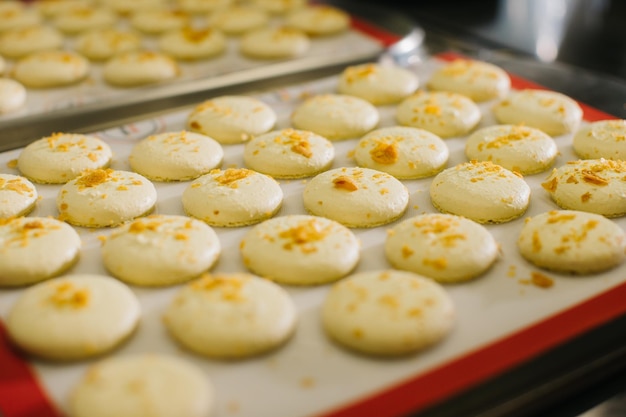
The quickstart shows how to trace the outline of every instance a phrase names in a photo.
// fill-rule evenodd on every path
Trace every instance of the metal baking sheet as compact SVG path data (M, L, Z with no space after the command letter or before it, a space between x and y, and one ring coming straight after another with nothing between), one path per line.
M350 29L337 35L311 38L311 49L303 56L291 59L263 60L246 58L238 50L238 38L229 36L226 52L219 57L193 62L180 62L181 75L171 81L131 88L112 87L102 80L102 63L91 63L89 78L75 85L44 89L28 89L26 106L18 111L0 115L0 151L21 146L53 130L77 132L98 129L119 124L123 120L128 121L185 106L211 94L215 95L248 91L261 85L266 88L330 75L347 65L374 60L384 54L399 61L415 53L423 41L424 33L412 20L385 9L369 6L362 6L350 1L335 0L322 2L342 9L351 14L352 22ZM146 50L156 50L156 38L145 36L143 44ZM71 50L74 39L67 37L66 48ZM280 25L280 16L269 24ZM8 61L8 74L14 62ZM120 26L125 27L128 23L122 20Z
M501 257L488 273L472 281L445 287L457 307L457 323L448 338L431 348L411 356L394 359L383 359L354 354L330 342L320 326L320 306L330 286L285 287L296 302L299 320L296 335L285 346L270 354L242 361L222 361L203 358L180 349L166 333L161 321L162 314L178 286L159 289L132 287L142 303L143 313L140 329L129 341L110 355L123 355L140 352L158 352L184 357L204 371L217 387L215 417L241 416L350 417L369 415L396 417L422 411L463 391L510 371L518 365L592 330L625 313L626 264L607 272L586 276L573 276L542 272L553 280L554 286L547 288L532 285L531 273L538 270L520 257L515 245L515 238L524 222L523 218L503 224L486 226L501 246ZM68 393L94 360L75 363L57 364L19 356L13 352L4 336L0 340L0 391L0 407L5 417L58 416L66 409ZM94 133L111 144L115 152L112 168L129 169L128 156L133 144L149 134L183 129L189 107ZM305 98L313 94L336 91L336 75L279 89L252 91L248 93L265 101L280 114L277 127L288 127L291 110ZM382 250L387 230L394 224L370 229L353 229L362 244L361 259L355 271L390 269ZM99 236L111 233L108 229L79 229L83 244L80 261L70 272L106 273L101 261ZM250 227L237 228L215 228L224 249L215 271L245 271L238 250L239 242ZM404 181L410 192L409 209L399 221L423 213L435 212L427 195L431 178ZM157 213L183 214L180 196L188 182L178 183L155 183L158 193ZM544 173L525 177L532 189L531 202L526 217L557 208L539 184L548 176ZM285 195L284 205L278 215L304 213L301 195L306 180L280 181ZM37 186L42 198L32 216L56 216L55 199L59 186ZM455 55L444 54L409 66L424 82L434 70ZM334 143L337 155L333 167L355 166L350 154L358 142L357 138ZM450 151L449 167L464 161L464 137L445 139ZM560 151L555 167L576 158L571 147L571 134L555 138ZM225 146L224 167L243 167L242 145ZM0 319L5 316L22 289L0 290ZM19 155L20 148L0 154L1 172L16 173L9 163ZM393 126L395 106L380 106L381 126ZM583 105L586 122L612 117ZM481 127L494 124L489 103L483 103ZM518 89L536 85L513 75L513 86ZM622 228L626 227L626 218L613 219Z

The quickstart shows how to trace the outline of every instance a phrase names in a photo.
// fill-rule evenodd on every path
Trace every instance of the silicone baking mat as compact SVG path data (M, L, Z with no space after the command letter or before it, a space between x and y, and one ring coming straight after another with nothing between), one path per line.
M142 305L142 321L137 333L126 343L109 355L125 355L142 352L154 352L182 356L204 371L216 388L215 417L272 417L276 416L313 417L400 416L423 408L507 370L625 312L626 264L607 272L586 276L573 276L544 272L554 283L549 288L532 285L531 273L538 270L523 260L516 249L515 240L526 217L557 208L540 185L548 172L525 177L532 190L530 208L524 217L504 224L486 226L501 246L501 256L492 269L477 279L460 284L445 286L457 308L457 322L447 339L429 349L407 357L384 359L355 354L330 342L320 326L320 306L330 286L285 287L299 308L297 333L286 345L268 355L240 361L222 361L203 358L180 349L167 334L161 322L162 314L178 287L155 289L132 287ZM5 334L0 331L0 408L4 417L61 416L66 408L68 393L93 361L57 364L21 356L11 349ZM112 168L129 169L127 158L134 143L149 134L182 129L191 108L95 133L113 147L115 154ZM275 90L249 92L270 105L279 115L277 127L288 127L290 113L303 99L315 94L336 91L337 75L316 81ZM352 229L362 244L361 258L355 272L392 268L384 257L383 246L387 231L393 224L370 229ZM99 236L111 233L108 229L89 230L78 228L83 244L80 261L70 273L89 272L106 274L101 261ZM245 271L238 250L239 241L250 227L237 228L216 228L223 250L215 271ZM399 222L421 213L436 212L430 203L428 191L432 178L404 181L410 193L409 209ZM189 182L177 183L155 183L158 193L157 214L183 214L180 195ZM286 197L278 216L304 212L301 195L306 180L279 181ZM37 186L42 198L32 216L56 216L55 199L59 186ZM442 54L410 67L419 77L423 86L433 70L457 55ZM357 138L333 143L337 154L333 167L355 166L351 153L358 142ZM576 158L571 147L572 135L555 137L559 150L555 167ZM464 161L464 137L445 139L450 152L448 167ZM4 318L23 289L2 289L0 293L0 319ZM223 167L243 167L242 152L244 145L227 145ZM0 154L0 171L17 174L11 163L19 154L20 148ZM394 125L395 106L379 106L382 127ZM613 117L583 105L586 122ZM495 124L490 108L492 102L480 104L483 117L480 126ZM514 89L539 87L526 80L511 75ZM613 219L622 229L626 224L626 218Z

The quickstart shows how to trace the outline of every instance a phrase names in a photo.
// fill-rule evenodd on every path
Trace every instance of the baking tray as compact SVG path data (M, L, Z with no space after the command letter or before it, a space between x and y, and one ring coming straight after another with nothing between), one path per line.
M414 21L405 16L377 6L361 5L353 1L332 0L313 2L335 6L349 13L351 17L351 29L336 35L311 38L311 49L303 56L290 59L266 60L245 58L238 51L238 37L228 38L227 51L219 57L195 62L180 62L181 75L174 80L139 87L123 88L109 86L102 79L102 64L92 62L89 78L78 84L59 88L39 89L28 89L26 106L19 111L0 115L0 151L22 146L53 131L85 132L117 125L122 122L170 111L214 95L243 92L261 87L268 88L330 75L346 66L378 59L381 55L398 62L404 62L417 54L424 38L424 32ZM156 48L155 40L145 36L144 47L149 50ZM71 39L65 42L68 49L72 49ZM9 72L12 65L9 61Z
M540 387L550 393L550 385L533 385L538 374L554 385L578 383L594 360L606 361L616 358L599 352L607 338L592 339L626 313L626 265L592 276L571 276L545 272L555 283L550 289L529 285L531 272L538 270L523 260L515 248L515 238L524 222L524 218L503 224L486 226L502 247L502 256L488 273L472 281L446 287L458 310L457 322L450 336L436 346L408 357L383 359L354 354L331 343L322 331L319 317L320 305L330 286L285 287L297 304L299 321L295 337L279 350L255 359L231 362L206 359L183 351L166 335L160 317L178 287L159 289L132 287L143 307L143 320L137 333L112 356L151 351L183 356L204 371L214 382L217 393L216 417L241 416L339 417L420 415L425 416L517 415L540 397L534 388ZM4 334L0 330L0 407L5 417L60 416L69 391L92 361L60 365L21 357L11 350ZM127 158L134 143L149 134L181 129L193 104L161 115L93 132L111 144L115 152L114 169L129 169ZM288 127L290 111L306 96L335 90L338 74L276 89L247 92L267 102L279 114L278 127ZM382 249L386 230L394 224L371 229L353 229L362 244L361 258L356 271L390 268ZM107 229L90 230L77 228L84 242L79 263L70 272L106 273L100 260L100 236L112 232ZM228 229L215 228L224 249L215 271L244 271L238 252L239 241L250 227ZM428 188L432 178L404 181L410 192L409 210L399 221L422 213L435 212L428 198ZM183 214L180 195L187 183L156 183L158 194L157 213ZM556 208L540 185L548 173L525 177L532 189L531 204L526 217ZM278 215L304 213L301 197L304 180L281 181L286 200ZM442 54L407 66L425 82L432 71L458 55ZM38 186L42 199L32 216L57 215L54 201L59 186ZM350 154L358 139L334 142L337 157L332 167L355 166ZM464 160L464 138L445 139L450 151L449 167ZM555 138L560 151L556 166L575 158L571 146L571 134ZM0 319L5 316L22 289L0 290ZM241 145L225 146L224 166L243 166ZM6 164L18 157L20 148L0 153L0 170L16 174ZM613 117L583 104L586 122ZM393 125L394 106L381 106L381 126ZM480 105L483 115L481 126L494 124L489 102ZM563 367L582 358L593 359L568 374ZM539 87L512 74L514 88ZM626 228L625 217L612 220Z

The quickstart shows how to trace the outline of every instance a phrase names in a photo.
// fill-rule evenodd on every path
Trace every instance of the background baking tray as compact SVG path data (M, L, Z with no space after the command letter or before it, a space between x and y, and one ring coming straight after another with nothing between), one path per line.
M22 110L0 116L0 151L22 146L52 131L91 131L180 108L209 96L248 91L262 87L268 88L326 76L335 73L345 66L378 59L382 55L399 62L405 61L416 54L423 41L424 31L409 18L380 7L342 0L314 2L332 5L348 12L352 17L351 29L338 35L311 38L311 48L305 55L291 59L273 60L248 59L238 52L238 38L229 37L227 51L221 56L207 60L180 63L182 74L174 80L140 87L122 88L109 86L102 79L102 64L92 63L89 78L78 84L61 88L29 89L26 106ZM155 40L149 38L143 41L146 49L155 49ZM66 46L71 50L71 39Z
M500 244L502 256L488 273L470 282L445 286L457 308L458 320L451 334L441 344L405 358L383 359L354 354L330 342L322 330L319 318L320 306L330 285L286 288L297 304L299 320L296 336L280 349L265 356L242 361L226 362L206 359L181 350L167 335L161 323L161 315L178 287L155 289L132 287L143 307L142 325L131 340L111 355L122 355L140 352L157 352L183 356L204 371L214 382L217 392L216 417L249 416L333 417L427 415L449 416L492 415L513 416L526 399L538 398L531 389L536 375L575 377L561 372L560 365L582 358L575 349L533 369L533 379L526 373L516 374L518 366L531 363L566 346L581 348L581 354L589 354L587 344L577 345L578 336L592 336L626 312L626 264L605 273L576 277L546 272L555 283L551 288L536 287L529 278L536 268L524 261L518 253L514 242L525 219L519 219L508 223L486 226ZM0 342L0 405L6 417L57 416L66 407L68 393L92 361L58 364L21 357L11 350L4 335ZM127 158L134 143L149 134L182 129L192 105L157 116L95 132L114 147L113 169L129 169ZM294 107L311 94L336 91L337 75L282 88L247 92L270 104L279 114L278 127L289 127L289 116ZM382 248L387 230L391 225L370 229L353 229L363 246L357 271L390 268ZM112 231L78 229L84 242L80 261L70 272L105 273L100 256L100 237ZM249 227L229 229L215 228L224 249L216 271L245 271L238 252L239 242ZM421 213L435 212L427 193L432 178L404 181L410 192L409 209L400 221ZM158 194L157 213L182 214L180 196L187 183L156 183ZM530 209L525 217L556 208L540 185L548 173L525 177L532 190ZM305 212L300 197L306 180L281 181L286 200L278 216ZM59 186L38 186L42 199L32 216L56 215L55 198ZM425 82L433 70L457 55L444 54L408 66ZM350 155L358 139L335 142L337 156L333 167L355 166ZM464 137L445 139L450 151L449 167L464 160ZM556 166L576 158L571 147L571 134L555 138L560 151ZM225 146L224 167L243 166L242 145ZM4 317L22 290L0 290L0 318ZM20 148L0 154L1 171L16 173L6 165L19 156ZM394 106L381 106L381 126L394 125ZM606 114L584 105L586 121L612 118ZM489 103L482 103L482 126L494 124ZM537 87L529 81L513 76L513 88ZM625 217L612 220L625 228ZM497 384L506 376L506 384ZM478 388L479 396L470 394ZM568 378L570 384L579 378ZM512 379L517 385L507 385Z

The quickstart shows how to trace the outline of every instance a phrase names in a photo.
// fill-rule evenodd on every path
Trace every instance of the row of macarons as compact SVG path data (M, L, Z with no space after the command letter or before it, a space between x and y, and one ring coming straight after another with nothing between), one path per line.
M27 25L0 32L0 55L10 59L20 59L38 51L60 49L69 41L70 49L95 62L105 61L117 54L142 49L144 39L159 39L158 49L174 58L187 61L207 59L223 53L226 49L226 36L239 36L254 30L254 34L242 39L241 52L248 56L259 58L285 58L303 54L309 47L309 38L337 34L348 29L350 22L350 16L339 8L324 5L306 6L280 19L270 20L270 15L262 9L251 5L239 5L219 10L205 22L199 22L175 10L168 9L147 11L133 16L130 20L130 29L124 28L112 12L101 11L109 18L99 17L95 10L81 8L73 9L73 14L60 16L64 19L54 25L44 23ZM274 54L262 52L273 48ZM262 41L268 41L269 45L263 46ZM255 44L252 38L261 38ZM291 44L300 46L296 47L286 48ZM65 27L65 33L61 22L70 27ZM70 39L68 31L75 35Z
M351 227L374 227L395 220L406 210L410 193L400 180L435 176L430 187L433 204L443 211L462 214L482 223L501 223L517 218L525 212L530 200L530 188L516 167L539 166L546 170L557 154L549 136L544 138L552 147L545 146L528 134L532 147L507 150L507 144L499 143L486 157L445 168L448 154L445 142L424 130L408 127L389 127L370 132L357 142L354 153L358 167L342 167L330 169L335 153L332 142L312 132L290 128L270 132L251 139L244 145L243 156L246 169L219 169L224 153L223 147L212 138L193 132L167 132L146 137L134 145L128 158L132 172L105 169L112 161L112 150L106 142L94 136L58 133L34 142L23 149L14 163L21 176L3 175L3 194L14 203L4 205L2 217L25 215L33 209L38 197L33 182L47 184L64 184L59 193L59 209L77 226L102 227L114 225L150 211L156 202L156 191L151 181L192 181L183 195L186 211L212 225L231 227L249 224L277 211L282 203L282 191L275 179L312 177L304 189L305 208L317 214L330 216ZM560 207L593 212L611 217L620 217L626 212L622 200L624 161L620 159L592 158L568 162L552 170L542 185ZM120 208L112 213L108 202L97 203L97 196L84 193L85 187L120 200ZM528 130L513 126L506 129L498 125L496 131L506 138L515 135L523 139ZM123 201L140 197L145 203L129 214L123 214ZM105 217L87 218L88 207L107 207ZM264 197L240 194L238 187L264 190ZM458 202L467 192L476 194L477 198L471 205ZM214 194L223 196L210 204L194 203ZM373 215L375 202L390 206L379 215ZM490 133L495 136L490 126L476 133ZM245 202L248 212L234 209ZM513 165L508 169L500 162L500 158ZM352 203L340 210L347 198ZM232 187L232 196L223 191ZM492 187L505 181L507 186ZM485 141L474 146L480 150ZM600 127L609 122L598 122ZM122 187L124 183L135 185Z
M384 245L389 262L400 267L381 271L352 272L359 260L359 243L349 229L329 219L306 215L283 216L268 220L253 228L243 238L240 248L243 262L251 273L197 273L193 268L212 267L219 256L219 242L206 224L181 216L162 215L143 218L125 226L106 240L102 250L107 266L130 284L158 287L181 284L165 315L165 323L175 338L190 350L214 358L253 356L275 348L285 342L295 328L297 314L290 296L279 284L298 285L333 284L322 308L324 323L332 338L353 349L370 354L399 355L414 352L439 340L450 329L454 316L454 307L442 283L465 281L483 275L499 257L498 245L484 227L464 217L445 214L422 214L400 223L392 229ZM76 360L108 352L129 336L139 322L140 306L132 291L121 281L108 276L66 275L33 284L21 293L8 315L7 326L11 338L26 352L50 359ZM575 211L555 210L537 215L524 224L517 238L518 251L531 263L552 270L588 274L616 267L625 260L626 232L603 216ZM30 258L30 265L23 265L28 253L35 254L38 245L49 243L62 246L63 223L51 218L20 218L3 223L2 228L11 227L17 243L7 248L9 252L22 252L2 263L3 270L15 266L32 271L44 260ZM63 328L69 333L78 325L101 336L81 332L53 338L45 337L48 321L69 320ZM230 317L233 334L222 329L225 317ZM85 343L85 339L102 341L101 347ZM397 330L387 335L383 324ZM419 273L428 270L436 272L429 277ZM252 318L245 311L263 312ZM388 307L396 312L390 315L385 312ZM58 259L51 256L45 257L53 263ZM146 246L145 240L159 243ZM417 321L421 332L414 332ZM442 320L449 324L441 329Z
M6 322L8 340L19 350L34 357L66 362L96 358L111 353L122 344L131 343L136 332L141 332L142 309L133 290L108 275L76 274L61 277L30 287L21 294L10 309ZM300 326L299 314L287 290L270 281L245 273L223 273L203 276L179 288L163 311L163 323L172 341L186 351L213 360L233 360L246 358L281 349L290 342ZM452 330L455 320L454 304L442 286L416 274L392 270L382 270L352 275L331 288L319 313L329 339L341 347L373 355L400 356L414 353L441 340ZM152 354L141 353L136 355L120 354L96 360L74 384L64 406L72 417L90 416L104 395L111 403L105 415L124 416L167 404L167 409L189 416L210 416L215 407L211 376L180 355ZM154 387L138 397L127 383L141 390L142 381ZM355 299L355 293L369 295L364 299ZM162 391L156 388L168 388L172 383L178 385Z
M346 348L369 355L400 356L415 353L444 339L454 327L457 314L452 300L441 285L420 275L398 270L381 270L354 273L330 287L320 307L320 321L329 339ZM173 340L187 350L212 359L240 359L275 350L288 343L298 327L298 315L293 301L284 289L271 281L246 273L204 274L179 288L163 311L163 322ZM131 289L108 275L67 275L34 285L23 292L10 309L6 322L9 339L16 347L30 355L54 360L75 361L108 353L132 337L141 320L141 308ZM167 355L142 353L133 355L118 355L95 361L72 388L67 405L71 417L89 416L94 406L99 405L102 397L117 399L109 409L117 416L129 407L135 411L165 405L187 415L209 416L215 407L211 377L184 359ZM538 216L543 219L528 236L520 236L520 241L564 221L583 226L596 219L580 217L575 212L557 211ZM187 395L178 395L176 390L152 391L138 402L131 390L121 390L116 387L149 382L166 388L173 384ZM440 218L420 222L432 231L436 222L472 221L447 215L434 215ZM581 250L582 260L587 261L598 253ZM612 255L623 258L623 235L621 251L615 250ZM252 310L258 312L252 317L247 313Z
M5 73L10 78L0 79L0 113L12 112L21 108L26 100L26 88L45 89L72 85L88 79L92 72L93 63L107 63L103 70L103 80L107 85L124 88L163 82L180 77L183 72L179 62L197 62L224 55L229 48L228 36L240 36L237 50L243 56L254 59L271 60L293 58L307 53L314 37L333 35L345 31L350 25L350 16L339 8L323 5L308 5L304 2L284 2L290 13L277 21L270 16L284 16L274 11L273 4L259 5L222 3L207 24L189 23L189 17L171 9L149 9L131 18L135 32L113 26L117 19L112 15L99 24L87 18L100 19L88 4L72 4L74 15L66 16L70 21L68 30L78 35L68 43L59 30L47 22L33 23L27 19L18 24L0 31L0 73ZM19 1L1 4L0 13L8 17L1 21L8 25L11 19L18 19L24 6ZM159 36L154 46L147 47L142 39L141 33Z
M116 13L118 18L131 18L138 13L153 11L169 10L178 11L181 16L205 15L228 8L239 6L253 6L272 15L278 16L286 14L308 6L309 2L305 0L137 0L130 2L122 0L36 0L32 1L7 0L2 2L0 9L3 18L0 27L0 32L41 23L46 20L54 19L64 15L71 14L76 10L88 10L84 14L88 18L92 9L97 11L102 9Z

